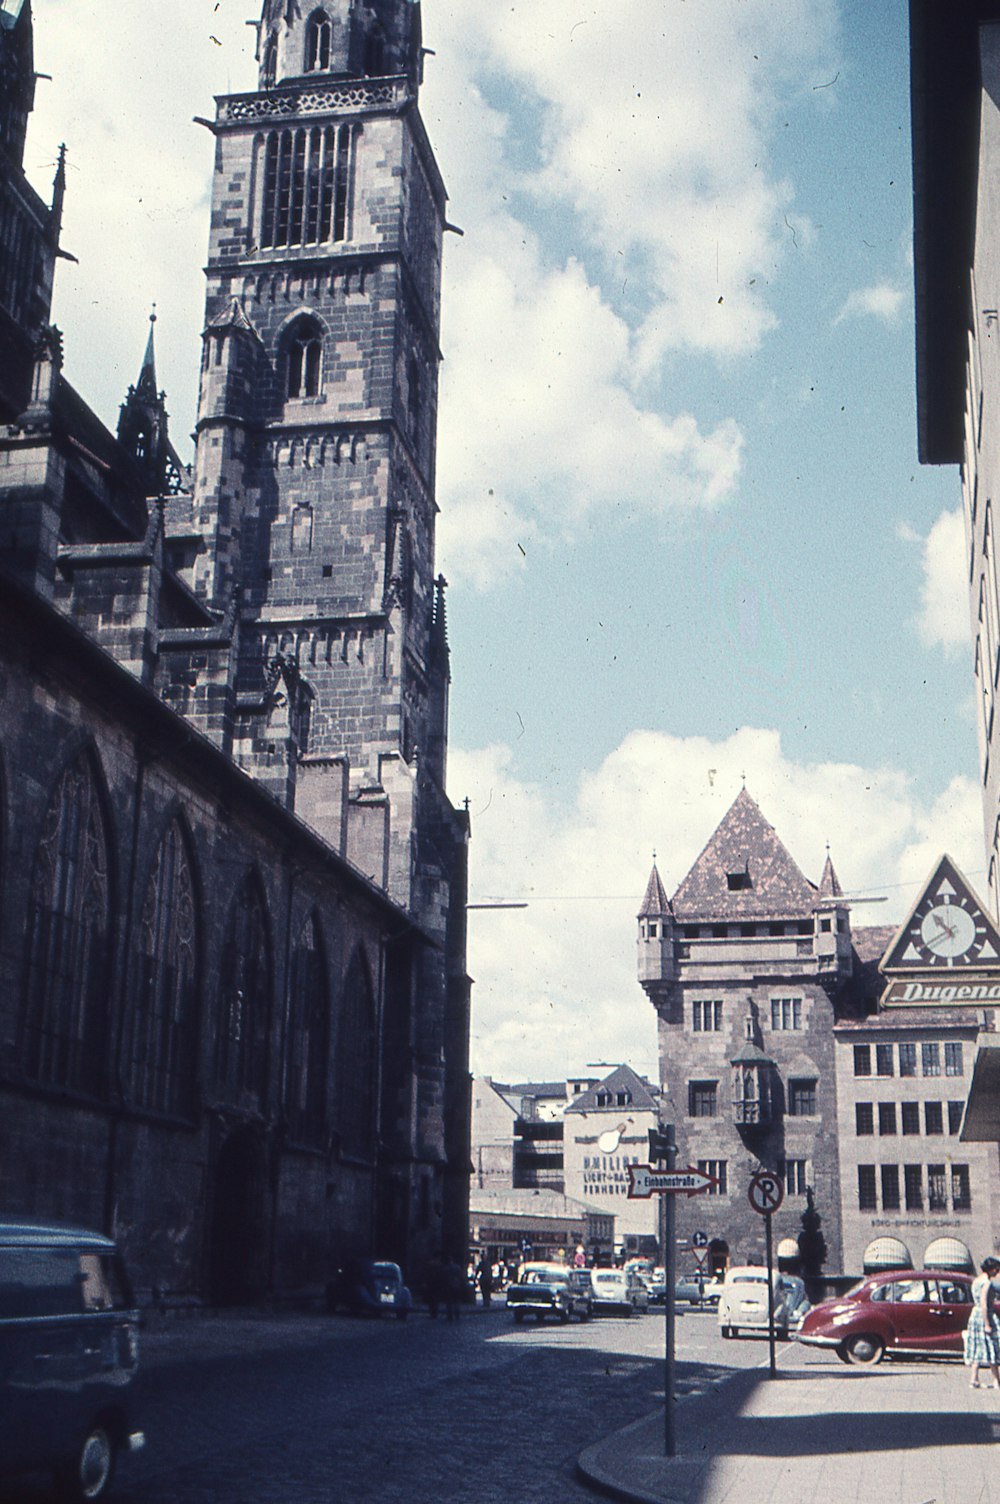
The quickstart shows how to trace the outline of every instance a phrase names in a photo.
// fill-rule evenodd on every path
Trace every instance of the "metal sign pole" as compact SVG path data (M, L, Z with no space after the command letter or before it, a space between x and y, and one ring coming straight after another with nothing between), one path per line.
M664 1372L665 1394L665 1456L673 1457L676 1451L675 1428L675 1300L676 1266L675 1204L673 1194L663 1196L664 1206L663 1220L665 1291L665 1359ZM663 1127L667 1142L667 1167L670 1172L675 1168L677 1151L673 1125Z
M771 1211L768 1211L765 1215L766 1253L767 1263L768 1291L770 1376L776 1378L775 1325L772 1219Z

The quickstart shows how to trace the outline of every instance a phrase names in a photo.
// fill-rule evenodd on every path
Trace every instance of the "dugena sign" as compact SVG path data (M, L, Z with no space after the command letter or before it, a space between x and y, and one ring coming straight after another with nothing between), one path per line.
M899 1007L957 1005L1000 1004L1000 978L995 975L991 977L968 977L962 982L941 980L895 980L887 988L880 1001L881 1008Z

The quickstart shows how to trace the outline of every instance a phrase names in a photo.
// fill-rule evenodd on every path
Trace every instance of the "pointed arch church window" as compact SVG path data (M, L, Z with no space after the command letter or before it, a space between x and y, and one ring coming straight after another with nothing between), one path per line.
M324 10L318 8L309 18L306 26L305 41L305 72L324 71L330 68L332 45L332 22Z
M342 1152L349 1156L360 1157L370 1153L374 1123L376 1048L375 1006L366 965L361 953L356 951L346 977L338 1034L336 1071L337 1091L337 1122Z
M326 1121L326 1087L329 1039L329 1006L324 957L316 917L311 915L300 932L293 954L290 974L289 1023L285 1100L290 1136L299 1143L319 1146L324 1142Z
M125 1074L131 1099L138 1106L178 1116L190 1116L194 1108L197 1061L197 954L196 909L191 867L179 823L175 819L162 841L148 882L136 938L135 982L126 1027Z
M320 392L323 344L321 331L314 319L305 318L297 321L286 338L287 383L286 394L289 399L296 399L318 396Z
M266 1075L270 988L270 962L263 902L253 877L246 877L233 902L222 959L215 1064L216 1087L221 1100L251 1108L259 1108L263 1102Z
M263 89L270 89L274 87L277 73L277 39L272 36L268 40L265 46L261 71L261 85Z
M27 945L28 960L21 1044L22 1065L29 1079L52 1086L99 1094L107 1080L110 895L107 835L94 774L84 755L66 769L49 805L35 861L28 918Z

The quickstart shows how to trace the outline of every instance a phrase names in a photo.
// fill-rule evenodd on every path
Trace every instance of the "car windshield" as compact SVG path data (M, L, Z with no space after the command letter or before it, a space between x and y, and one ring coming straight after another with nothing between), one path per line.
M738 1275L733 1277L731 1283L736 1284L762 1284L766 1285L767 1281L766 1276L754 1275Z
M525 1271L522 1282L527 1284L536 1283L565 1283L569 1279L566 1272L558 1269L530 1268Z
M373 1274L376 1279L385 1280L393 1282L397 1282L401 1281L401 1273L399 1269L395 1264L389 1263L375 1263L373 1266Z
M603 1273L597 1273L594 1277L598 1283L618 1284L622 1282L624 1277L621 1273L614 1271Z

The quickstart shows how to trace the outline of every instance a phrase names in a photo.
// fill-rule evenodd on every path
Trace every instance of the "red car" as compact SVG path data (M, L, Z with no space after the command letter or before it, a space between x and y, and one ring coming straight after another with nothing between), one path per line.
M843 1295L818 1304L808 1311L794 1337L801 1343L834 1350L844 1362L869 1365L879 1362L885 1354L933 1356L962 1354L964 1332L972 1307L971 1276L935 1271L893 1271L867 1277Z

